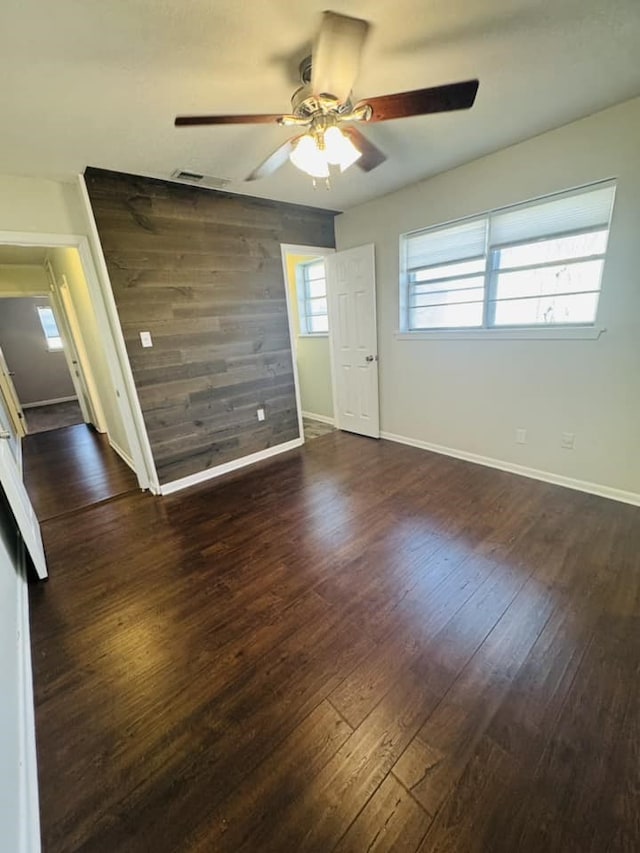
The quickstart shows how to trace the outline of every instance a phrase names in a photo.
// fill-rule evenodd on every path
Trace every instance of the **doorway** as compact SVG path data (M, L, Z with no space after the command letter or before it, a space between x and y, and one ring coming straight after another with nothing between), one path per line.
M24 426L27 434L84 423L84 416L78 399L80 378L72 375L69 364L74 359L66 350L51 301L48 296L3 297L0 306L0 357L3 361L2 368L12 381L18 405L24 417Z
M100 433L118 436L122 432L116 419L104 415L113 407L112 398L116 397L111 383L104 381L105 359L88 296L87 283L77 249L51 246L14 246L0 244L0 347L2 354L0 364L6 401L11 408L17 407L23 434L78 424L90 424Z
M293 351L299 387L299 399L305 440L313 439L333 430L335 426L329 332L329 323L325 258L335 250L305 246L286 245L282 247Z
M71 246L28 246L0 244L0 390L3 405L18 437L24 440L22 473L39 520L76 508L84 503L109 498L135 485L129 447L105 348L78 248Z
M296 390L305 438L315 437L322 425L374 438L380 438L378 375L378 354L376 302L375 250L372 243L338 252L332 249L284 244L281 248L286 286L292 348L294 353Z

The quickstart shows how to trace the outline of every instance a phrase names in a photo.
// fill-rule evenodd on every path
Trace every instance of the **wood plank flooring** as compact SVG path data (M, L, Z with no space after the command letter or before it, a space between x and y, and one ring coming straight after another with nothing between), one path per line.
M98 433L92 427L82 424L27 435L23 442L23 463L25 484L37 517L40 522L65 514L73 513L92 505L138 489L137 477L109 445L107 437Z
M136 492L42 525L52 580L30 590L44 851L195 853L254 851L525 853L529 851L634 851L640 848L640 509L386 442L332 432L285 456L163 500Z

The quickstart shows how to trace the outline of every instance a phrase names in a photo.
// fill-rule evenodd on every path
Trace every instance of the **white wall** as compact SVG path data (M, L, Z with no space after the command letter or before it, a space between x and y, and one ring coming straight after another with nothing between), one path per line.
M335 219L338 250L375 242L377 275L381 404L381 426L383 431L459 451L635 494L640 493L640 455L638 448L640 418L640 99L635 99L350 210ZM619 178L598 319L608 330L597 340L398 340L393 336L398 327L399 237L401 233L609 177ZM559 447L562 431L576 433L574 451ZM515 445L515 428L527 429L528 444Z
M22 406L75 396L75 390L64 352L60 350L49 350L37 311L37 307L51 307L48 297L39 296L0 298L0 345L9 369L13 374L12 379L19 399Z
M0 230L32 232L72 234L85 234L87 226L81 205L79 192L75 184L65 183L41 179L4 175L0 175Z
M0 265L0 291L3 296L48 296L49 290L49 284L44 267L37 265L26 264L24 265Z
M328 337L300 336L297 340L297 349L296 353L300 385L302 410L306 413L319 415L323 417L333 419L334 415L333 406L331 376L331 368Z

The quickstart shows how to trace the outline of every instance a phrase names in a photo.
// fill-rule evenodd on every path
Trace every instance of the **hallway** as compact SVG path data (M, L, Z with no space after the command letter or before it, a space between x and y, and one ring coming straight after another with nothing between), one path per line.
M71 513L131 491L139 490L135 475L109 445L108 439L85 424L79 424L49 431L27 435L23 442L24 481L38 519L41 523L50 519Z

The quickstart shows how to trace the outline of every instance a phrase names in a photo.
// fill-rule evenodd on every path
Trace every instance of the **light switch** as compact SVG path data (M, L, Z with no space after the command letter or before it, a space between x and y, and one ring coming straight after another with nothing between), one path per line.
M142 347L145 348L152 347L153 345L151 335L149 331L140 331L139 335Z

